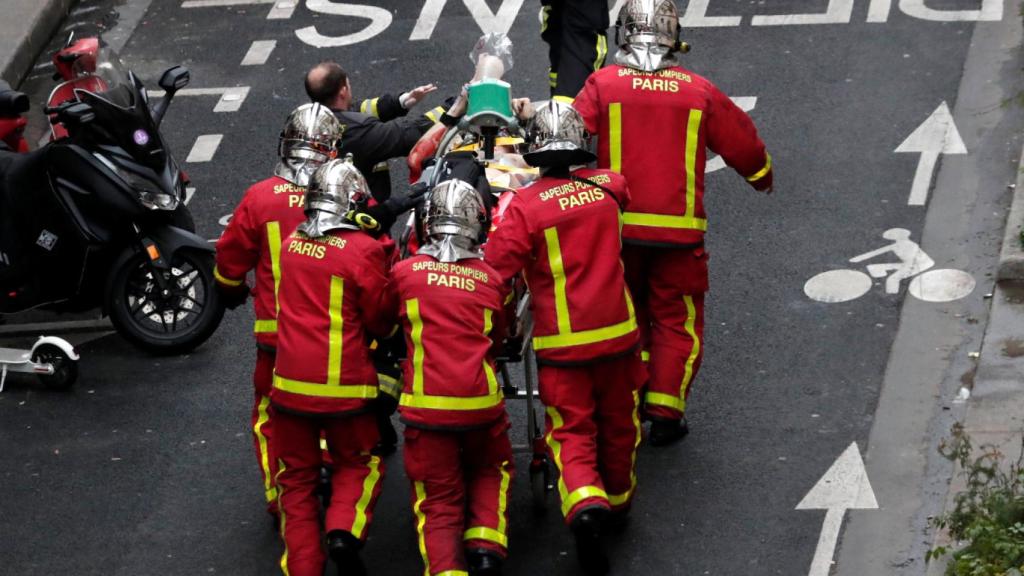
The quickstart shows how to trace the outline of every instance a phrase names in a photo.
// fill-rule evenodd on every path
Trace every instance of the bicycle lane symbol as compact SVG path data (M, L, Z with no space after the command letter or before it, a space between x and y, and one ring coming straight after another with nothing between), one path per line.
M885 278L885 290L887 294L898 294L904 280L909 280L908 291L912 296L927 302L947 302L964 298L974 290L976 282L973 276L965 271L953 269L934 269L935 262L910 237L910 231L900 228L891 228L881 235L891 243L887 245L852 258L848 262L856 264L890 253L897 261L867 264L865 272L855 269L838 269L820 273L809 279L804 286L804 293L813 300L826 303L838 303L856 299L868 293L872 287L874 278L878 279Z

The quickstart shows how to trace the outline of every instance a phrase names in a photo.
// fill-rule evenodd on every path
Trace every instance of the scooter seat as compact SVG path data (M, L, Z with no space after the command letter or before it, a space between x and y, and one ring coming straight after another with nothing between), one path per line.
M37 186L41 182L45 182L45 165L47 158L48 148L44 147L36 151L25 153L17 153L0 150L0 195L11 198L21 189L26 193Z

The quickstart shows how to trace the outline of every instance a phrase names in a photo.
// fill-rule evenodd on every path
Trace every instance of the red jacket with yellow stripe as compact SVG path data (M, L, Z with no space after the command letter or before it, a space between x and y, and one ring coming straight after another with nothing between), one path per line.
M401 262L393 269L393 280L400 304L400 318L404 331L408 357L404 366L404 387L399 408L403 418L409 424L432 428L469 428L494 422L505 411L502 395L496 375L492 350L503 333L502 311L505 290L497 273L480 259L468 259L453 263L440 262L428 255L418 255Z
M277 346L277 290L280 278L279 263L282 239L287 237L304 219L303 207L306 188L295 185L282 178L275 176L257 183L247 190L216 246L215 279L227 287L241 286L249 271L255 269L254 304L256 318L255 331L258 343L270 346Z
M340 414L364 410L377 395L377 375L368 346L368 335L385 336L394 330L397 309L393 291L388 285L388 257L382 244L364 233L350 230L335 230L320 238L312 239L297 231L286 239L281 255L280 301L278 344L271 400L276 407L294 412L314 414Z
M724 160L758 190L770 188L772 179L771 160L749 116L708 80L680 67L673 67L651 73L616 65L600 69L589 77L573 104L585 120L587 131L599 135L599 166L625 175L633 197L624 215L623 239L628 243L675 245L692 245L702 243L708 220L703 205L706 147L721 155Z
M620 210L629 203L630 194L624 177L606 170L579 169L567 177L546 176L518 191L506 210L501 224L491 235L486 246L486 260L507 283L522 269L531 293L534 322L533 345L539 361L550 364L578 364L624 353L635 347L639 338L633 305L625 283L621 259ZM600 187L580 181L584 177Z

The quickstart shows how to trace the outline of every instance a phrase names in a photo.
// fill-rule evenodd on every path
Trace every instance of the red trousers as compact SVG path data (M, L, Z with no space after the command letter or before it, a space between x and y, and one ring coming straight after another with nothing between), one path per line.
M560 475L558 486L567 525L578 511L595 506L616 510L629 508L636 486L636 451L641 439L641 428L638 413L638 389L645 377L645 369L637 353L580 367L540 366L538 375L541 401L547 408L547 443Z
M628 286L633 297L644 349L643 357L648 363L649 378L643 396L645 414L651 418L674 420L680 419L684 414L692 383L700 368L703 355L704 295L708 289L707 254L702 247L685 249L657 248L627 245L622 252Z
M428 430L407 426L405 430L404 460L406 471L412 485L412 496L420 549L427 576L468 574L464 550L487 549L505 558L507 547L508 492L514 471L511 446L507 432L510 424L506 415L489 427L463 431Z
M320 504L316 495L322 461L320 439L324 434L332 461L332 497L325 515L325 531L344 530L365 541L375 504L380 492L384 468L383 460L369 453L379 438L375 415L367 413L341 418L303 416L277 411L274 417L275 423L272 450L279 460L279 471L277 475L278 499L281 517L280 527L286 548L281 560L282 571L289 576L322 576L326 557L321 545Z
M258 348L255 369L253 376L255 398L251 417L254 445L257 459L263 481L264 491L269 513L277 514L277 491L274 479L277 473L277 460L270 451L273 434L273 416L269 398L271 389L275 357L274 353Z

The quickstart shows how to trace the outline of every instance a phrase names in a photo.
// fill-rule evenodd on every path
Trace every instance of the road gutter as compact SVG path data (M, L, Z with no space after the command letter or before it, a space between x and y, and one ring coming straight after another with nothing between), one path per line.
M1020 0L1010 0L1005 5L1006 17L1001 21L976 24L953 114L969 151L968 155L943 157L925 219L921 248L936 260L936 267L966 269L979 281L974 293L964 299L945 304L930 304L905 295L899 330L893 344L864 461L880 510L852 510L837 556L836 576L895 575L925 575L928 569L924 559L933 542L928 520L942 511L953 467L936 452L940 439L947 436L955 419L964 415L966 405L953 402L961 386L972 384L975 366L970 354L980 350L990 312L985 293L990 292L997 267L1009 199L1008 184L1015 181L1024 116L1020 107L1012 103L1019 85L1021 35Z

